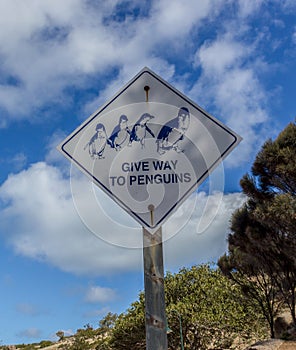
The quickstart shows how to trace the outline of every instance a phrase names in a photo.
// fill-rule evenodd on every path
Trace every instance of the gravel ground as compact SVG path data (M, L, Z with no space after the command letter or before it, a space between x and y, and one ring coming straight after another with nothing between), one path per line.
M283 343L279 348L279 350L296 350L296 341L290 341L292 342L287 341Z
M296 342L294 341L286 341L275 339L273 340L271 340L262 342L255 344L247 349L248 350L296 350Z

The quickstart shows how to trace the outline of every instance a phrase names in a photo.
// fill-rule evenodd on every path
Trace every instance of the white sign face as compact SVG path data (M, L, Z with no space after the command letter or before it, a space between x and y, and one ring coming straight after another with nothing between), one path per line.
M153 229L161 225L208 176L242 139L238 135L204 111L197 105L150 70L145 67L108 102L100 108L60 144L58 149L87 175L103 190L144 227Z

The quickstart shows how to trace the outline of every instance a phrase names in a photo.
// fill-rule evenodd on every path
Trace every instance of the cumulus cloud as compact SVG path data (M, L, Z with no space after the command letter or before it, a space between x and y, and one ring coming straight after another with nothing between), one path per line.
M15 175L11 175L1 188L1 199L4 203L5 208L1 211L1 230L4 234L6 239L14 248L17 253L36 259L49 262L64 270L79 273L92 273L107 274L111 271L116 270L121 271L127 269L133 269L134 265L139 265L140 255L135 250L127 253L126 249L116 248L93 235L81 221L74 207L69 184L69 179L64 179L61 173L57 168L41 163L35 163L27 170ZM110 226L103 228L112 234ZM94 218L99 226L99 216ZM11 229L11 222L15 222L14 229ZM113 258L116 253L116 259Z
M37 316L43 313L43 311L41 310L36 306L30 303L21 303L17 305L16 304L16 309L19 313L31 316Z
M296 44L296 25L294 28L294 31L292 35L292 40L293 44Z
M241 43L230 40L226 37L227 38L221 38L213 42L207 42L196 52L195 59L195 64L199 65L203 68L204 72L214 78L215 74L222 74L228 69L232 67L237 63L241 62L242 58L247 54L248 48Z
M191 94L194 96L204 96L204 91L208 91L204 99L204 104L213 104L217 113L223 120L226 124L238 132L244 139L238 150L233 153L226 161L226 165L236 166L246 161L250 161L250 157L253 156L254 144L258 149L258 144L264 137L258 127L266 122L269 117L268 112L265 106L268 98L263 87L260 82L256 64L251 65L247 62L252 59L252 55L254 51L254 44L244 44L241 40L239 32L233 32L233 26L231 26L231 32L227 32L222 36L207 42L196 51L195 58L195 64L200 67L202 72L199 81L192 87ZM261 61L261 69L265 63ZM258 60L257 56L254 60Z
M23 330L18 333L17 336L21 338L30 338L37 339L42 337L42 331L40 329L36 328L29 328L24 330Z
M246 17L253 14L255 12L260 8L263 3L264 5L264 0L254 0L248 1L240 0L238 1L239 11L239 15L242 17Z
M66 86L71 85L82 86L85 78L83 74L87 75L96 71L114 63L112 59L114 53L116 38L112 39L113 33L104 30L102 22L103 18L110 10L111 1L107 7L102 4L100 11L93 12L91 6L87 6L86 2L82 0L67 1L47 1L37 2L32 0L25 3L15 0L1 2L0 8L1 18L1 31L0 38L2 67L0 72L6 79L6 84L0 85L0 96L1 106L15 118L21 118L31 111L48 103L65 102L60 100L61 93Z
M263 125L269 118L265 108L266 94L258 76L258 61L261 67L265 65L264 60L254 56L257 38L246 43L243 35L248 29L248 17L257 13L263 0L227 2L229 6L235 5L238 17L221 24L221 31L205 41L198 47L192 42L202 25L221 17L220 9L226 5L222 0L197 2L193 0L182 4L178 1L164 1L146 2L142 8L137 1L128 2L132 15L123 15L118 1L89 2L84 0L47 0L40 2L29 0L25 4L20 0L3 0L0 5L0 30L0 53L1 63L0 108L6 112L0 126L4 127L10 118L37 118L31 112L50 103L68 103L67 86L84 89L94 76L98 79L109 72L115 72L107 83L102 79L98 96L86 103L85 108L91 113L104 102L142 67L148 65L167 80L186 87L188 76L181 77L169 59L166 51L168 46L176 58L187 64L192 63L192 69L201 72L198 80L190 83L190 97L199 103L210 104L217 115L244 138L244 142L226 160L227 165L240 165L242 161L249 160L258 144L264 137L258 126ZM0 198L2 206L0 225L7 241L20 254L51 263L67 271L78 273L105 273L141 267L141 252L137 249L126 249L140 247L142 243L141 231L124 212L103 194L93 188L85 178L74 174L71 179L71 188L65 173L66 165L52 148L63 136L63 131L57 131L49 142L50 146L45 162L32 164L28 169L10 176L0 189ZM214 193L207 194L201 193L194 194L164 226L164 235L175 256L182 258L178 246L189 251L188 258L193 255L193 247L199 246L219 237L219 247L225 248L225 233L231 210L243 200L240 194L222 195L221 190L219 195ZM26 160L25 155L20 152L15 160L24 167ZM183 222L181 213L190 212L190 216ZM183 46L188 49L189 55L183 59ZM285 8L291 7L292 2L285 0ZM178 231L178 235L171 237L170 233ZM224 228L218 234L216 227ZM202 203L202 212L197 205ZM212 257L217 246L213 246Z
M38 2L30 0L25 4L18 0L4 0L0 6L0 17L1 74L3 82L0 86L0 105L4 112L5 118L26 118L27 114L45 105L57 103L65 104L70 97L64 92L67 87L75 87L81 90L92 75L103 77L108 71L118 70L118 75L108 82L108 96L112 96L116 88L132 76L145 65L157 67L158 73L168 76L171 66L161 55L161 43L165 42L171 46L180 46L193 28L199 25L201 20L205 18L218 7L217 2L208 0L198 4L194 1L188 1L181 5L179 1L146 2L146 15L121 17L120 2L107 1L97 4L83 0L47 1ZM132 13L141 12L143 6L136 2L128 2ZM160 51L156 55L155 50Z
M102 303L113 300L116 296L116 292L113 289L104 287L96 286L92 286L87 290L85 298L86 302L93 303Z
M16 154L10 159L10 162L14 168L15 170L19 171L19 170L24 168L27 162L27 156L22 152L20 152Z
M289 11L294 11L296 7L295 1L291 0L283 0L282 4L283 4L284 9L288 10Z
M149 24L154 24L152 31L163 39L168 40L175 40L177 41L181 39L190 32L193 27L199 25L201 20L210 14L214 4L212 0L206 0L198 4L194 0L183 2L176 0L165 0L161 1L155 2L151 12L151 19ZM218 1L216 4L216 9L222 3Z
M234 193L225 195L218 193L208 196L204 193L199 193L197 199L197 206L190 220L184 228L184 229L171 239L166 242L164 246L165 258L167 268L173 268L177 269L181 266L185 266L189 264L196 264L204 262L214 262L227 251L227 239L229 232L229 226L231 217L234 211L244 203L245 199L241 193ZM172 218L171 222L164 228L164 235L173 230L176 223L177 218ZM185 201L183 209L179 215L183 215L188 209ZM186 203L189 207L190 202Z
M65 167L65 172L69 170L68 164L69 166L68 161L64 158L60 152L57 152L56 146L62 142L66 137L67 136L64 132L60 130L56 130L53 135L50 136L47 140L46 150L45 161L48 165L49 164L59 165L60 169Z
M0 123L0 127L5 127L10 119L28 118L32 121L40 115L34 112L41 108L57 105L67 108L70 104L72 98L67 88L81 90L89 87L95 79L100 82L98 95L90 100L81 102L86 117L112 96L135 74L144 66L149 66L165 79L185 88L183 92L191 94L192 99L203 105L212 104L218 118L222 117L225 122L244 137L244 147L230 157L226 164L239 165L242 159L249 160L255 145L262 141L262 132L253 131L268 120L268 113L265 107L267 97L259 78L258 56L256 61L252 55L256 44L260 39L261 33L257 31L252 41L246 42L244 38L245 31L250 30L248 20L252 15L256 15L265 3L263 0L239 1L208 0L200 2L192 0L184 2L166 0L141 3L130 1L126 3L127 9L123 14L121 1L104 1L97 3L84 0L46 1L38 2L30 0L25 4L19 0L3 0L0 6L0 56L1 60L0 109L3 117ZM220 30L202 43L198 40L199 32L214 21L222 22ZM192 64L191 70L202 71L198 81L191 82L192 74L182 77L176 68L178 60L186 65ZM223 21L223 12L229 5L236 15ZM293 1L285 0L281 6L286 9L291 9ZM174 55L176 63L169 59L169 55ZM261 60L260 70L266 64ZM193 85L190 91L185 87Z
M64 177L62 172L59 168L42 163L36 163L26 170L10 176L0 189L0 202L2 209L0 213L0 225L4 240L12 246L17 253L28 257L53 264L63 270L79 274L104 275L142 268L142 233L133 220L116 204L100 191L94 191L93 186L84 175L75 177L71 181L75 183L77 200L89 215L84 218L79 209L74 206L69 179ZM164 238L168 247L167 251L169 264L182 264L185 259L191 259L195 263L200 262L199 257L207 259L213 258L225 250L226 246L227 226L232 211L243 202L242 194L234 194L224 195L218 192L208 195L203 192L192 195L164 226ZM89 291L89 298L103 298L108 290L95 287ZM141 249L130 249L137 247Z

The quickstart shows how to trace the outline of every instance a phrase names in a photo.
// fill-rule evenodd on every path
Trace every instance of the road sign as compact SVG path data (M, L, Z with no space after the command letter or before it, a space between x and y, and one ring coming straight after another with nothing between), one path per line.
M240 136L203 110L195 103L149 69L144 68L110 100L101 107L59 145L58 149L75 164L103 190L145 228L152 229L159 227L207 177L217 166L237 145L241 140Z

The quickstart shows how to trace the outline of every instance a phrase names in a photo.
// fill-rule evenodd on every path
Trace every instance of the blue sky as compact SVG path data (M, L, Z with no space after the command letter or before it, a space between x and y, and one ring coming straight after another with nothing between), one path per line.
M125 310L143 288L142 250L129 248L123 238L132 233L137 245L141 240L141 229L137 223L98 190L97 197L102 206L97 214L100 219L99 237L88 229L74 205L70 183L70 163L55 150L58 144L146 65L206 110L242 136L243 140L203 186L186 201L164 226L165 270L175 271L182 267L215 260L225 252L229 220L232 212L244 201L239 185L240 177L248 171L262 143L268 138L274 138L295 116L296 46L296 5L294 0L210 0L194 1L160 0L156 1L28 0L0 0L0 212L1 263L0 284L0 340L2 344L35 342L44 339L54 339L58 329L71 333L89 323L96 327L100 319L109 311L118 313ZM86 176L73 172L72 184L80 194L80 205L85 206L83 193L93 189Z

